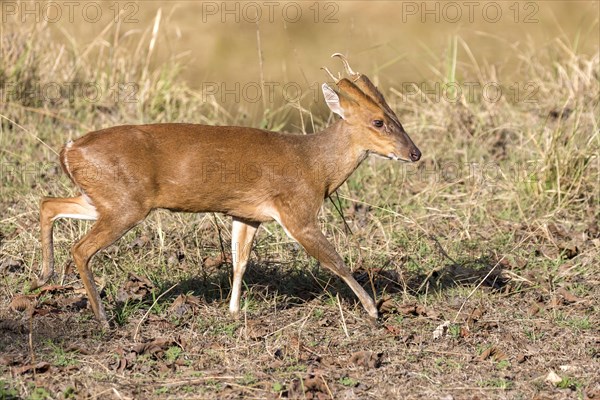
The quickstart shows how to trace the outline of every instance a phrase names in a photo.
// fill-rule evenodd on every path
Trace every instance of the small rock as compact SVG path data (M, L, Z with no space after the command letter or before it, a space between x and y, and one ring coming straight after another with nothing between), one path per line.
M549 382L555 386L562 381L562 378L556 374L553 370L550 370L547 376L546 375L545 381Z

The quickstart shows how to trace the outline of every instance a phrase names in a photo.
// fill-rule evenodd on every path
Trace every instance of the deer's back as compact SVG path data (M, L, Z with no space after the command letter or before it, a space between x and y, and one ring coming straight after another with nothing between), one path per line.
M105 205L126 207L129 203L142 204L149 209L158 208L195 212L216 211L262 221L277 198L294 196L299 192L313 190L310 174L306 169L308 136L290 135L249 128L224 127L184 124L158 124L157 125L121 126L92 132L67 145L63 151L61 159L65 170L71 178L94 203L98 207Z

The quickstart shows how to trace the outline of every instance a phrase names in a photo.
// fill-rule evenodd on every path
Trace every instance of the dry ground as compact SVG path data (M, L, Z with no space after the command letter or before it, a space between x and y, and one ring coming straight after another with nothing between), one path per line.
M379 268L357 269L355 274L366 287L375 287L383 317L377 324L370 322L347 288L301 254L290 242L290 255L274 261L261 255L273 237L263 233L245 281L249 291L244 297L244 313L238 320L228 316L226 300L230 267L217 256L207 259L199 269L187 251L165 254L163 271L145 264L149 252L155 252L147 238L123 241L122 246L98 257L96 263L108 268L116 262L122 264L125 250L142 261L136 266L153 280L131 273L117 284L105 286L105 299L116 324L110 332L99 332L76 277L69 275L64 285L51 286L28 298L14 296L9 308L25 309L22 314L8 309L7 289L3 294L2 342L3 394L8 398L28 397L119 398L261 398L597 398L600 394L598 371L598 280L580 267L589 254L551 263L539 247L527 245L516 255L451 262L438 256L440 267L427 275L406 271L407 256L398 254ZM5 280L19 282L25 274L22 262L3 263ZM114 279L114 271L100 274L103 280ZM521 228L516 228L516 236L529 235ZM547 381L553 371L558 377L556 382ZM166 241L177 241L177 237L166 236Z

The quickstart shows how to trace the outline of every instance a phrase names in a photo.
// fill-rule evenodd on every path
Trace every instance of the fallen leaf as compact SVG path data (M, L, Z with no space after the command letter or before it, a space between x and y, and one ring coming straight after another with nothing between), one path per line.
M114 351L118 354L118 361L114 368L117 373L124 373L125 369L130 368L132 364L136 357L136 354L133 352L127 352L122 348L118 348Z
M88 355L92 354L90 351L80 345L76 344L70 344L66 349L67 352L76 352L83 355Z
M357 366L361 366L369 369L378 368L381 364L383 353L375 353L371 351L359 351L352 354L349 360L350 364Z
M29 373L33 373L35 369L36 374L37 373L43 373L47 371L50 367L50 363L46 362L40 362L34 365L29 364L24 366L13 369L14 373L18 375Z
M377 306L378 311L382 314L390 314L398 311L397 305L396 304L392 299L390 296L384 296L378 301Z
M416 308L416 304L402 304L404 305L400 305L398 308L399 313L403 314L404 315L417 315Z
M423 306L419 304L418 306L417 304L415 311L417 316L428 316L428 314L427 309Z
M147 324L151 324L156 325L156 329L160 332L165 331L172 331L175 327L176 325L165 319L157 315L152 314L148 316L147 320Z
M49 306L45 305L41 307L39 307L34 309L34 311L33 315L40 316L47 316L45 315L60 313L60 310L54 306Z
M568 259L572 259L573 258L579 254L580 250L576 243L573 241L569 241L571 242L566 242L559 244L558 249L562 255Z
M480 361L486 360L485 359L489 358L492 352L492 348L487 348L487 349L483 351L481 355L476 358Z
M71 285L45 285L40 288L39 293L39 294L46 293L53 293L65 291L70 291L74 289L75 288Z
M139 355L147 353L157 357L162 355L162 353L172 345L176 344L173 340L165 338L160 338L144 343L138 344L132 347L132 351Z
M263 322L265 321L257 320L251 320L246 323L245 333L248 339L255 340L261 340L266 336L271 333L271 329Z
M393 335L396 336L400 336L401 334L401 330L399 326L391 325L384 325L384 328Z
M124 303L130 299L137 300L141 300L155 290L155 286L149 279L145 277L139 276L130 272L128 281L126 281L124 285L118 289L116 301Z
M547 225L548 231L552 234L554 238L559 239L564 238L568 238L570 235L565 227L559 224L555 223L552 222Z
M514 261L518 269L522 269L526 267L528 263L527 259L517 256L514 259Z
M228 255L223 256L223 254L219 254L213 257L208 257L204 258L203 263L203 267L207 270L215 269L226 263L230 263L232 258Z
M11 301L8 307L14 311L21 312L27 311L32 312L35 307L35 303L36 295L16 295Z
M478 308L474 308L470 314L467 319L467 326L471 328L472 328L477 321L479 321L486 311L483 307L476 307Z
M414 303L412 304L404 304L397 307L397 309L399 313L404 315L421 316L425 316L429 315L425 307L419 304Z
M185 336L181 334L176 337L174 342L182 349L184 350L186 349L188 345L188 341L185 337Z
M497 347L493 346L488 348L478 357L476 358L480 361L483 361L489 358L493 360L494 361L499 361L506 360L507 358L506 354L501 351L497 348Z
M203 302L197 297L192 295L185 295L181 294L175 299L169 308L169 311L176 316L180 317L198 308Z
M320 376L309 375L301 379L294 379L290 385L289 394L289 398L308 399L320 398L326 399L330 398L328 387L325 383L324 378Z
M581 299L568 291L564 288L559 288L556 292L557 295L561 296L564 302L568 304L571 303L575 303L581 301Z
M554 246L545 245L540 248L539 248L537 252L547 258L553 260L554 260L560 257L559 250Z

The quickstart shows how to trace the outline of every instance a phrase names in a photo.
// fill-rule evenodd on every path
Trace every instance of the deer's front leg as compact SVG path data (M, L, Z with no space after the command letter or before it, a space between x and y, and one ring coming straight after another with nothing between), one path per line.
M371 297L353 277L340 256L332 245L320 230L316 221L306 224L298 224L282 221L282 225L288 234L302 245L310 255L314 257L324 266L344 280L353 291L371 318L375 319L379 316L375 303Z
M232 228L232 251L233 273L233 280L231 292L230 306L229 307L231 313L235 315L239 312L239 306L241 294L241 288L243 277L251 251L252 244L256 231L261 223L247 221L234 217Z

